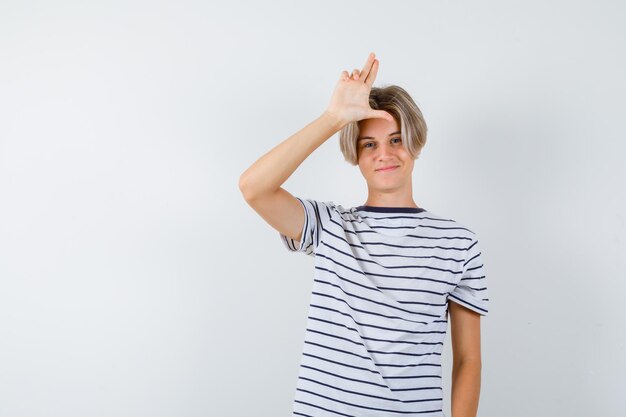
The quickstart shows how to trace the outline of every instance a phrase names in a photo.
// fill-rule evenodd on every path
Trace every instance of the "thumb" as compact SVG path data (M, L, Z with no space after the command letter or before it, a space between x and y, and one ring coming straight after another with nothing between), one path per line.
M383 118L391 122L395 121L394 120L393 116L389 113L383 110L371 110L368 116L368 118Z

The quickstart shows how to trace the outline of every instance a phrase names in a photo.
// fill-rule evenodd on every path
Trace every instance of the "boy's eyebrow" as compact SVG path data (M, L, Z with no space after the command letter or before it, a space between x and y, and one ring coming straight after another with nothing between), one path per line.
M359 137L357 140L357 142L361 140L368 139L374 139L374 137L368 136L362 136L364 137ZM390 133L389 136L390 136L402 133L399 131L395 131L397 132Z

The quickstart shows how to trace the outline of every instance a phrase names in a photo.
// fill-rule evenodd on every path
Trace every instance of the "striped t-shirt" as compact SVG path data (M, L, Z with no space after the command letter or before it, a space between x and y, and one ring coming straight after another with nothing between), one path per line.
M305 210L305 219L300 243L280 233L281 239L288 250L314 256L314 278L293 409L293 416L348 416L359 417L404 416L444 417L441 363L441 355L447 327L447 300L456 302L484 316L488 311L488 295L484 268L476 234L460 223L440 216L422 208L360 206L347 209L330 201L326 202L298 198Z

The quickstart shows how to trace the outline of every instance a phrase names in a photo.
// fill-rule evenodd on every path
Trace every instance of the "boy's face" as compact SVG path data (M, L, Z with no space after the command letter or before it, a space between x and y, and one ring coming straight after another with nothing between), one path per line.
M381 118L363 119L359 122L360 132L357 147L358 165L370 188L391 191L405 185L407 180L410 181L414 165L414 160L403 145L405 138L401 138L400 129L396 121L392 122ZM389 170L379 170L390 166L397 167Z

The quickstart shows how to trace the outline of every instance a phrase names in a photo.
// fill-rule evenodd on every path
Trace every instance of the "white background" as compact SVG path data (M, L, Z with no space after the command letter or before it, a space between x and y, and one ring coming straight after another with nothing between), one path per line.
M626 373L624 321L625 186L626 8L620 1L389 1L242 2L168 1L3 1L0 5L0 417L53 416L287 416L291 413L313 272L313 258L287 252L275 231L245 203L238 188L239 175L264 153L317 117L325 108L341 71L361 68L370 51L381 59L376 85L398 84L407 90L421 108L429 127L428 141L414 169L414 199L419 206L469 225L479 236L489 282L490 312L482 321L483 369L479 416L624 416ZM336 134L312 154L283 186L295 196L335 202L347 207L365 203L367 189L358 169L343 161ZM448 337L444 358L445 413L450 416L450 346Z

